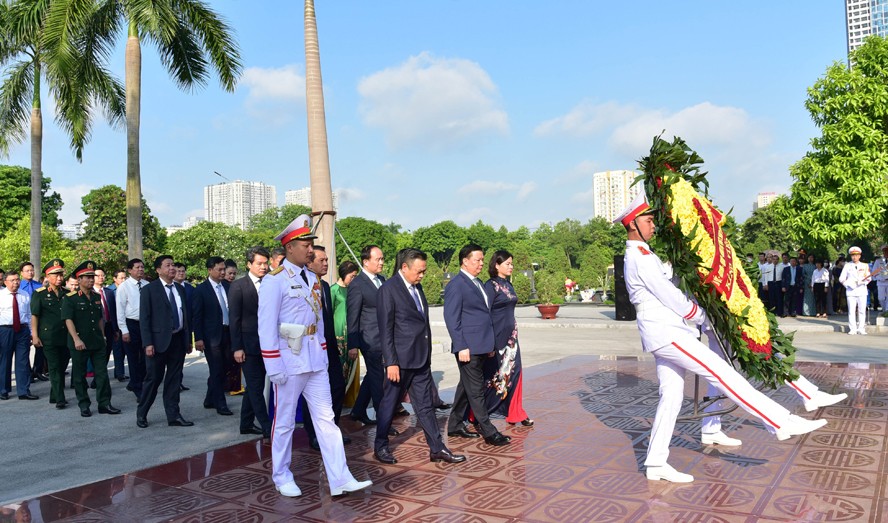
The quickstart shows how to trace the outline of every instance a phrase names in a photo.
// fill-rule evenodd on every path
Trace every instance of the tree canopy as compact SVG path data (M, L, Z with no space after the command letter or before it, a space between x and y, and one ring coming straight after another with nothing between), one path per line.
M22 216L29 215L31 200L31 170L20 166L0 165L0 232L7 231L15 225ZM51 182L50 178L42 177L42 223L54 229L61 223L57 215L63 204L61 196L56 192L49 192Z
M111 245L125 248L127 244L127 226L124 218L126 211L126 197L123 189L115 185L107 185L91 191L82 198L82 209L86 217L82 240L96 242L107 242ZM142 198L142 224L145 248L159 251L163 249L166 238L166 232L160 225L158 219L152 215L149 206Z
M29 261L30 245L30 216L26 213L19 218L0 238L0 268L7 270L11 268L17 268L22 262ZM69 241L65 240L56 228L43 223L42 229L43 247L42 251L44 263L49 260L57 257L63 259L67 263L73 262L74 258L73 251Z

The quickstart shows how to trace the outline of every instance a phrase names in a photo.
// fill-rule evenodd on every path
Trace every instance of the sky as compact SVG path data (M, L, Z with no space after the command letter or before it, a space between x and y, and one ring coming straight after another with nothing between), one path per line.
M706 161L713 200L741 221L749 216L758 191L786 192L792 182L788 168L808 151L810 140L819 134L804 106L806 91L834 62L846 60L843 0L627 2L492 0L385 1L317 0L316 10L325 98L332 185L340 191L339 217L360 216L412 230L447 219L466 226L478 221L509 228L592 218L592 174L601 170L634 169L660 131L683 137ZM275 186L280 205L287 190L309 186L304 77L303 2L278 0L209 2L234 29L245 68L235 93L224 92L214 76L206 86L183 92L174 85L150 43L142 46L141 174L143 195L163 226L179 225L189 216L203 216L203 186L222 182L214 170L233 180L260 181ZM82 221L81 196L106 184L126 185L126 132L99 121L81 163L76 162L64 134L52 123L52 102L44 97L43 171L65 203L61 217L66 225ZM0 162L30 166L29 145L25 142ZM123 79L124 41L122 34L108 67Z

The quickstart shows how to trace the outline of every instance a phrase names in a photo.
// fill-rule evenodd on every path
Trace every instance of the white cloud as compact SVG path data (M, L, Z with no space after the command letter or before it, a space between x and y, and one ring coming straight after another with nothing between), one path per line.
M613 101L595 105L590 101L583 101L564 115L541 123L534 129L534 134L538 136L544 136L561 133L577 136L586 136L602 132L608 128L631 119L644 110L632 105L623 105Z
M531 194L537 190L538 186L535 182L525 182L519 187L518 192L515 199L519 202L525 201Z
M245 103L245 108L250 116L263 121L264 124L276 127L284 125L293 121L300 108L304 107L305 93L305 77L300 66L291 64L276 68L249 67L244 72L240 84L248 89L248 94Z
M82 198L97 187L85 184L79 184L72 186L61 186L52 188L51 190L59 193L62 198L63 206L59 214L64 225L71 225L82 222L85 218L85 214L82 211Z
M365 125L383 130L389 147L397 149L413 146L434 150L441 150L464 144L483 135L494 134L506 135L509 131L508 116L499 106L497 87L483 68L478 63L463 59L437 58L424 52L408 59L400 65L383 70L361 79L358 85L358 92L362 98L361 112Z
M340 188L335 190L341 203L350 202L361 200L365 198L365 194L362 190L354 188Z

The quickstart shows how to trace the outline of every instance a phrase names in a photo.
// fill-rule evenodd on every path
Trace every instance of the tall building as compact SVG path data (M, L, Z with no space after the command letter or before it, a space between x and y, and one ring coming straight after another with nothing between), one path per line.
M847 44L849 53L862 45L863 41L867 36L873 35L888 37L888 0L845 0L846 6L846 24Z
M237 181L206 186L204 190L204 211L206 220L212 222L219 222L240 227L244 229L248 226L250 217L276 206L276 192L275 187L261 182L250 182L238 180Z
M761 192L757 194L755 205L754 203L753 207L753 211L761 209L767 206L775 200L780 194L773 192Z
M312 207L311 200L311 187L306 187L298 190L290 190L285 192L285 204L290 205L302 205L310 208ZM333 209L334 211L338 211L339 190L334 190L332 195Z
M602 217L610 222L635 199L642 190L642 184L631 185L638 173L626 170L616 170L594 173L593 178L594 213L595 217Z

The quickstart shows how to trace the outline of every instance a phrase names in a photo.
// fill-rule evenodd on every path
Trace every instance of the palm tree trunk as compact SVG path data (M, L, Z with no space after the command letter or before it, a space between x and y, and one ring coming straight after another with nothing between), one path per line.
M127 130L127 168L126 191L126 209L128 246L128 258L142 258L143 249L142 234L142 223L139 140L141 84L141 52L138 32L134 24L130 22L129 32L125 53L126 126Z
M41 262L42 236L41 232L42 216L42 142L43 130L40 94L40 82L41 70L40 63L35 61L31 122L31 201L30 224L30 261L38 271L42 267Z
M304 27L306 66L306 94L311 197L313 213L325 212L320 218L316 229L318 237L317 243L325 247L331 269L326 278L330 285L336 281L336 261L333 207L323 92L316 20L313 0L305 0Z

